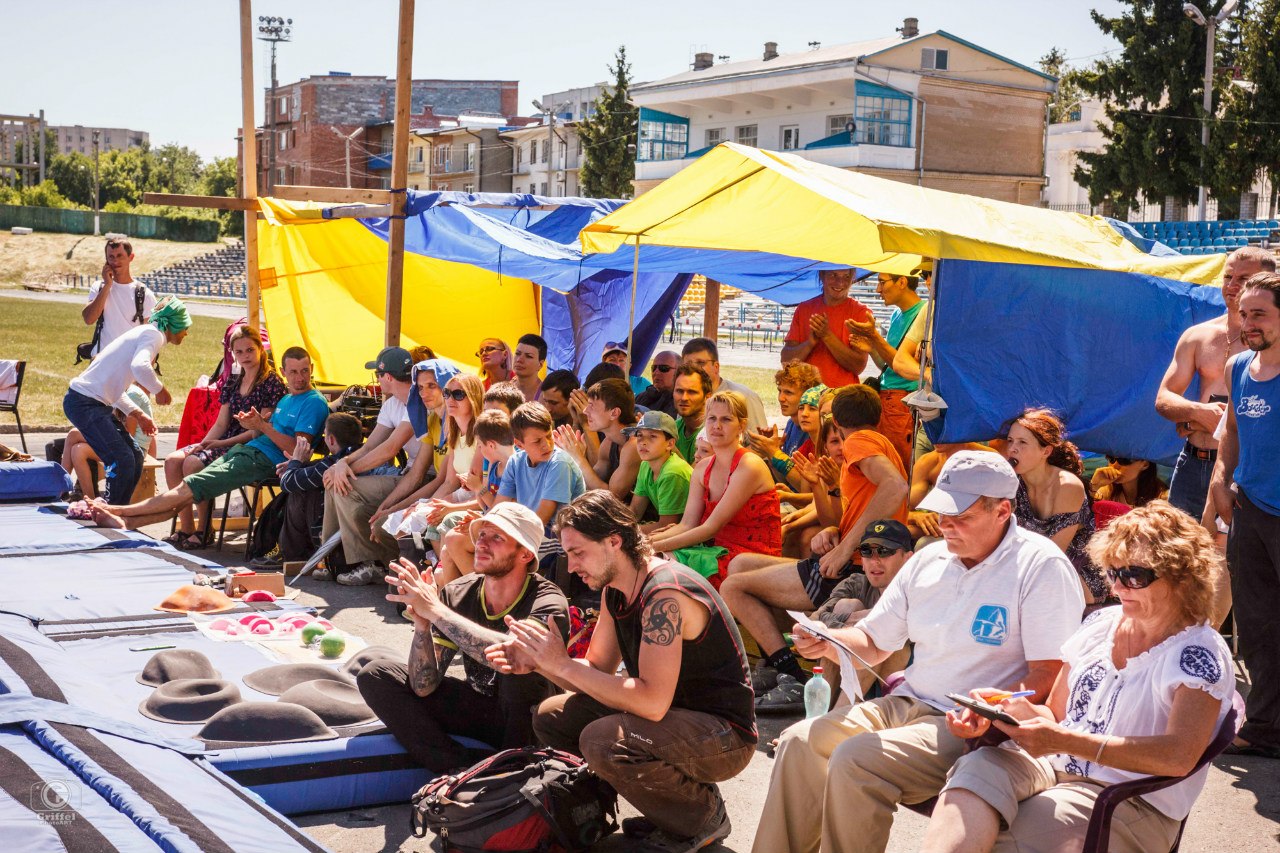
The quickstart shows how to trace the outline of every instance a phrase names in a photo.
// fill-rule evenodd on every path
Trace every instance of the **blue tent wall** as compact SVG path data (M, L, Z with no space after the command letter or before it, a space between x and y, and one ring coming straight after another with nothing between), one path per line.
M1057 411L1067 423L1070 440L1082 449L1166 462L1174 460L1182 444L1172 424L1154 412L1155 395L1181 332L1190 326L1222 315L1225 307L1219 289L1128 273L948 260L940 262L937 271L934 388L950 405L944 416L926 425L933 441L957 442L988 439L997 436L1003 423L1029 405L1046 406Z

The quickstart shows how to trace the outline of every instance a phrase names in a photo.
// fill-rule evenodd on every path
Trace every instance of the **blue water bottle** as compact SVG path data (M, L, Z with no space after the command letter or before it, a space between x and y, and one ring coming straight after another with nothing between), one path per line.
M826 714L830 708L831 692L830 684L823 678L823 667L815 666L813 670L813 676L806 684L804 690L804 699L806 718L812 718Z

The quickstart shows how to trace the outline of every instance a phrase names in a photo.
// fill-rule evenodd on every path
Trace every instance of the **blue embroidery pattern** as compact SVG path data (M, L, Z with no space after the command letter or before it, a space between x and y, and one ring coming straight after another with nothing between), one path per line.
M1008 630L1008 610L1005 606L987 604L979 606L971 625L971 636L979 643L991 645L1001 645L1006 641Z
M1179 666L1186 674L1204 681L1209 684L1216 684L1222 676L1222 669L1216 658L1207 648L1197 645L1189 645L1182 650L1179 661Z

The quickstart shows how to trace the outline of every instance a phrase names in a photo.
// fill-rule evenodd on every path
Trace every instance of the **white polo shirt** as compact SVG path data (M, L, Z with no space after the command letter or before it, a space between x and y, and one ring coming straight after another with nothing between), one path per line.
M883 650L900 650L909 640L915 643L913 660L895 694L911 696L942 710L955 707L947 692L965 694L973 688L1013 686L1027 675L1029 660L1061 660L1061 647L1080 627L1084 603L1079 577L1061 550L1048 538L1019 528L1011 516L1005 536L992 554L970 569L948 551L945 541L935 542L915 554L902 568L869 614L857 625Z

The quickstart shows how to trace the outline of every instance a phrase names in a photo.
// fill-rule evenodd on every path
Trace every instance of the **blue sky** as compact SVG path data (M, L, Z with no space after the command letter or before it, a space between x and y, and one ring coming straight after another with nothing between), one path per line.
M414 77L519 80L521 111L532 113L531 100L549 92L604 80L616 46L626 43L636 80L661 78L686 69L698 49L741 59L759 56L765 41L778 41L781 53L803 50L811 40L831 45L892 35L906 14L919 18L922 33L942 29L1031 66L1055 44L1082 62L1116 48L1089 20L1091 7L1113 15L1121 4L1112 0L1023 0L1017 3L968 0L916 0L901 4L819 0L794 2L655 0L639 3L485 0L417 1ZM12 34L5 46L8 85L0 89L0 113L25 114L44 109L49 123L127 127L150 132L153 146L173 141L192 147L206 157L232 155L240 114L238 3L233 0L50 0L22 3L6 13ZM332 70L391 76L395 69L396 0L256 0L253 12L294 18L294 41L280 46L277 71L281 83ZM254 83L260 93L269 82L266 44L257 42Z

